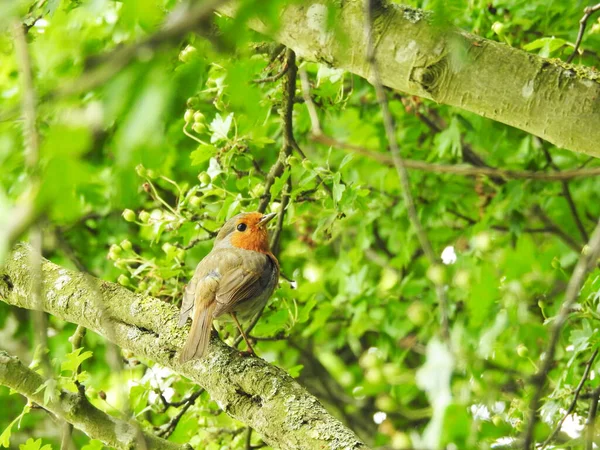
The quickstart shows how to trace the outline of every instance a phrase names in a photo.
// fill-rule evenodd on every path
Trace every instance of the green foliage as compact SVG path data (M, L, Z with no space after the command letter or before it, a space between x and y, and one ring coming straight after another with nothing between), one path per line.
M42 218L45 255L57 262L175 304L223 221L241 211L255 210L266 195L271 198L267 211L282 213L284 197L289 196L278 255L283 273L298 284L282 281L252 333L260 356L291 374L352 428L374 446L488 448L521 436L534 388L531 378L539 366L554 318L564 299L565 288L585 240L579 225L589 235L600 212L597 179L584 177L566 183L474 177L410 170L410 179L419 217L437 255L453 255L440 271L430 270L409 220L395 169L382 162L315 141L302 85L297 81L292 125L296 141L308 158L295 151L283 158L284 170L267 188L267 176L286 144L281 115L285 102L282 81L254 82L280 73L286 55L246 28L246 21L259 11L266 11L265 25L277 27L283 2L243 1L237 18L215 17L196 34L140 49L124 68L100 56L150 36L182 5L174 0L117 2L68 0L0 5L0 21L17 18L29 26L27 40L33 63L39 139L39 194L32 193L24 158L25 141L19 109L24 93L20 83L21 71L10 33L0 34L0 81L3 109L0 125L0 227L9 223L15 206L33 197ZM148 431L166 431L195 388L187 379L127 352L115 356L102 337L89 333L75 352L69 340L75 328L51 317L48 330L50 355L55 373L40 388L47 403L62 389L77 391L76 383L83 383L92 404L114 415L127 409ZM535 137L456 108L388 92L403 157L440 164L469 163L472 152L494 168L549 172L591 164L585 156L553 147ZM576 2L506 1L404 2L438 12L445 22L542 56L565 58L572 52L583 5ZM300 58L325 136L387 156L388 145L374 89L363 78ZM549 435L569 405L591 355L600 347L600 268L588 275L576 306L562 332L540 409L542 422L535 432L539 443ZM180 419L168 439L203 449L246 448L246 428L222 412L204 392ZM17 416L7 391L0 390L0 417L0 445L32 449L58 448L61 437L42 413ZM7 347L26 359L30 316L0 305L0 334ZM599 386L600 360L595 361L571 419L582 426L589 409L591 392ZM450 349L441 341L440 310L431 280L444 282L449 299ZM591 20L583 39L586 51L574 61L597 65L598 23ZM76 431L73 437L79 449L95 450L103 446ZM238 331L222 322L219 335L231 346ZM110 73L105 82L81 85L98 68ZM582 446L581 431L572 444ZM252 444L262 443L254 433Z

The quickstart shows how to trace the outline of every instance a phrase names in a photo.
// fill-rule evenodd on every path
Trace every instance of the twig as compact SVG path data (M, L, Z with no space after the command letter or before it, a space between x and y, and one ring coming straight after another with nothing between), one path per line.
M283 77L287 72L289 65L288 61L285 61L282 66L282 68L279 73L275 74L275 75L262 78L253 80L253 82L258 84L265 83L273 82L277 81Z
M486 166L476 167L464 165L450 165L431 163L415 160L409 160L405 159L404 164L406 168L436 173L445 173L464 176L479 176L484 175L492 177L498 177L506 179L527 179L543 181L558 181L567 180L580 177L591 177L600 176L600 167L585 169L564 170L560 172L552 173L529 171L508 170L489 167ZM377 152L366 148L342 142L325 135L313 135L310 139L325 145L348 150L352 152L375 160L389 166L393 166L393 158L386 154Z
M430 242L422 226L416 210L413 198L407 169L404 160L401 155L396 136L396 132L392 116L389 110L386 94L381 81L375 57L375 48L372 25L373 21L372 14L376 6L374 0L365 0L364 4L365 14L365 34L367 46L367 59L372 75L372 84L374 85L380 107L382 112L384 125L389 146L391 151L393 163L401 183L403 196L409 218L424 252L432 267L439 266L439 262L433 250ZM448 301L443 283L434 282L440 308L441 333L445 341L449 339Z
M558 225L554 223L551 219L542 209L539 205L534 205L533 209L533 213L538 216L543 223L548 227L553 229L553 233L559 237L572 249L577 252L581 252L581 244L577 242L574 238L562 230Z
M265 212L271 198L270 190L276 178L282 175L285 168L287 158L291 155L293 149L292 142L294 140L292 119L293 113L293 98L295 94L297 68L295 60L295 54L291 49L286 49L286 62L288 67L286 71L287 76L284 85L282 108L282 125L284 140L283 146L280 152L277 160L268 173L265 185L265 190L258 207L259 212Z
M73 424L66 422L63 425L63 431L61 441L61 450L73 450L76 448L72 438ZM82 347L82 343L87 329L81 325L78 325L73 335L69 339L72 345L72 352ZM85 386L79 382L77 378L81 371L81 365L79 365L73 374L73 381L77 388L80 396L85 396Z
M281 195L282 199L279 213L277 218L277 222L275 230L271 238L271 248L274 255L278 256L280 249L280 243L281 233L283 228L283 224L288 205L290 200L292 188L291 175L290 175L287 180L283 188Z
M600 397L600 386L592 392L592 397L588 414L588 417L586 421L586 450L593 450L594 446L595 432L595 424L598 404Z
M299 69L300 80L301 80L302 93L309 115L311 122L312 131L313 135L318 136L322 136L322 130L319 119L318 115L317 110L310 94L310 84L307 73L304 67Z
M567 202L572 215L576 225L581 235L584 242L588 242L589 237L578 212L570 191L569 185L567 180L561 180L563 195ZM548 164L552 166L558 173L560 170L556 164L555 164L549 151L542 142L542 149L545 155Z
M541 448L542 450L551 442L561 429L564 422L567 418L574 410L580 394L583 387L589 375L591 368L596 357L598 355L599 349L596 349L586 364L584 372L580 381L574 392L574 397L567 410L556 426L552 433L550 435L542 444Z
M576 41L573 52L567 59L567 63L571 63L577 53L583 37L583 34L585 30L587 22L591 15L600 10L600 3L593 6L589 6L584 9L584 14L579 22L579 29Z
M584 248L575 267L566 289L565 298L559 312L555 317L552 323L550 338L546 350L542 353L544 357L539 366L539 369L533 378L536 385L535 390L529 405L529 420L524 433L523 446L524 450L529 450L532 444L535 425L537 421L537 412L547 377L552 367L554 361L554 357L562 328L566 322L573 306L577 301L579 292L588 272L600 255L600 220L599 220L589 242Z
M157 433L158 436L164 438L168 438L174 431L177 425L183 416L187 411L195 402L200 395L204 392L204 389L199 389L199 390L190 395L185 401L185 403L183 407L176 416L173 417L166 425L166 426Z
M246 450L251 450L252 448L251 440L252 436L252 428L250 427L248 427L248 431L247 432L245 446Z

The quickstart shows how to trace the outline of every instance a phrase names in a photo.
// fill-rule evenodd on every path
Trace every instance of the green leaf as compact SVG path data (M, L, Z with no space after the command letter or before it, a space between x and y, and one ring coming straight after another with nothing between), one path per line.
M42 445L42 439L38 439L34 441L34 439L33 438L29 438L26 442L25 444L21 444L19 447L20 450L50 450L52 449L51 445L47 444L43 446Z
M336 204L342 199L342 195L346 189L345 183L344 185L340 180L341 180L341 173L339 172L337 173L336 173L333 179L333 195L334 203Z
M82 362L92 357L93 353L89 351L82 353L83 348L79 348L65 356L66 360L62 362L61 367L61 371L70 371L74 372L78 369Z
M202 144L194 151L190 155L191 161L192 166L199 165L209 160L214 156L215 156L218 150L215 146L206 144Z

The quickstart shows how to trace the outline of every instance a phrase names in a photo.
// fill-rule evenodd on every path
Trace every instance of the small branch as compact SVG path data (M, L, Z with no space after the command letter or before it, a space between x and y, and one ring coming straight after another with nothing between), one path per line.
M523 442L523 449L528 450L531 448L533 441L533 432L538 418L537 412L548 375L554 362L554 357L562 329L568 318L572 308L577 301L580 289L590 268L593 266L600 255L600 220L599 220L589 242L584 248L577 263L567 286L565 297L559 312L554 318L547 347L543 353L544 358L539 364L539 368L533 379L536 385L535 390L529 405L529 419L525 430Z
M579 231L584 242L588 242L589 237L578 212L570 191L569 185L567 180L561 180L563 195L567 202L572 215L576 225ZM558 173L560 170L554 162L550 153L542 141L542 149L545 155L548 164L552 166Z
M317 110L310 94L310 82L306 71L303 67L299 71L300 79L301 81L302 93L309 115L311 122L312 132L314 136L322 136L322 130L319 119L318 115Z
M570 248L579 253L581 250L581 244L577 242L574 238L562 230L558 225L554 223L548 215L543 211L539 205L534 205L533 209L533 213L543 222L546 227L553 229L553 233L566 243Z
M181 419L185 414L190 407L194 404L197 399L204 391L204 389L199 389L182 401L184 405L177 415L172 418L161 431L157 433L159 437L165 438L166 439L175 431L176 427ZM169 405L173 406L176 404L171 404Z
M392 161L399 177L402 188L402 192L410 221L416 233L422 249L432 267L440 265L418 216L412 194L408 172L397 141L395 126L389 108L385 90L380 77L375 57L375 46L372 27L373 19L372 14L376 5L374 0L365 0L365 32L367 47L367 60L372 76L372 81L382 113L385 130L392 157ZM441 332L444 339L449 340L448 302L444 285L440 283L434 283L440 309Z
M274 255L278 256L280 249L280 240L283 227L283 224L288 205L290 200L292 188L291 175L290 175L287 180L283 188L281 195L281 204L279 214L278 214L276 227L271 238L271 248Z
M0 384L9 387L25 397L30 401L39 404L56 416L72 424L92 438L100 440L106 445L120 449L138 448L138 434L141 426L109 415L93 406L85 396L63 390L50 397L48 402L44 403L44 390L37 389L46 382L40 375L24 366L17 358L3 351L0 351ZM191 449L190 445L182 445L166 441L146 432L141 432L144 441L148 449Z
M284 140L283 146L280 152L277 160L268 173L265 185L265 190L258 207L258 211L264 213L271 199L270 190L276 178L280 177L283 173L285 168L287 158L291 155L293 149L292 144L294 139L293 132L293 125L292 121L294 104L293 99L295 94L297 69L295 58L295 54L291 49L286 49L286 64L288 67L286 71L287 76L284 84L284 88L282 106L282 125Z
M527 179L552 182L557 181L568 180L581 177L595 177L600 176L600 167L585 169L564 170L560 172L553 173L549 173L530 171L523 171L499 169L485 166L477 167L462 165L448 165L432 163L415 160L404 160L404 164L406 168L436 173L445 173L463 176L480 176L482 175L507 179ZM393 166L393 158L386 154L377 152L366 148L342 142L328 136L322 135L314 135L310 138L316 142L329 146L347 150L360 155L372 159L389 166Z
M584 9L584 14L579 22L579 29L576 41L573 52L567 59L567 63L571 63L578 51L583 38L583 36L587 23L587 22L591 15L600 10L600 3L593 6L589 6Z
M253 80L253 82L258 84L265 83L273 82L277 81L283 77L287 72L289 65L288 61L287 60L283 63L281 71L280 72L272 76L267 77Z
M594 441L596 437L595 428L595 424L598 406L599 401L600 397L600 386L592 392L592 396L587 420L586 421L586 450L593 450L594 446Z
M550 435L542 444L541 448L542 450L552 441L562 428L562 425L567 418L574 410L578 400L579 396L584 385L589 375L591 368L596 357L598 355L599 349L596 349L586 364L584 372L580 381L574 392L574 397L567 410L556 426L552 433Z

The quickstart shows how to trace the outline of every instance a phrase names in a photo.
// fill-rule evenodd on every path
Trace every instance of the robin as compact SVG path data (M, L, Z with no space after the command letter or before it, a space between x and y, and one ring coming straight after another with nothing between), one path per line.
M180 315L179 326L183 326L191 313L193 322L191 329L180 355L180 361L185 362L195 358L201 358L205 353L209 343L213 319L226 315L230 315L245 340L250 352L254 352L238 320L250 319L262 309L273 292L279 277L279 262L270 250L267 223L275 217L276 213L264 214L256 212L238 214L226 222L218 233L212 250L198 265L191 280L185 289Z

